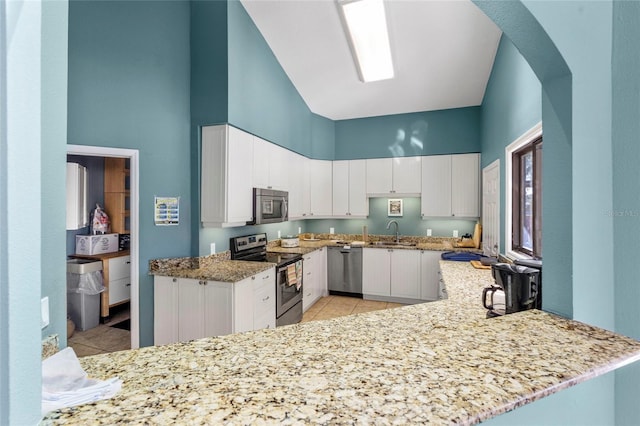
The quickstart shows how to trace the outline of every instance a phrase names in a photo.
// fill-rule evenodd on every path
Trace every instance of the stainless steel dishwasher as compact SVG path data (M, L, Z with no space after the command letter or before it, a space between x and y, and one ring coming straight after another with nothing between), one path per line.
M352 247L348 248L344 247L328 247L327 255L328 267L328 288L330 294L362 297L362 247Z

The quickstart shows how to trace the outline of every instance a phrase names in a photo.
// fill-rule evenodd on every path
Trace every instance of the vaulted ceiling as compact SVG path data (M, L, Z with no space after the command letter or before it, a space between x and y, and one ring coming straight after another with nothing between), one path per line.
M474 106L481 104L493 64L501 33L498 27L469 0L385 0L385 4L395 71L395 79L366 83L360 81L342 25L336 3L331 0L240 0L299 93L313 112L334 120Z

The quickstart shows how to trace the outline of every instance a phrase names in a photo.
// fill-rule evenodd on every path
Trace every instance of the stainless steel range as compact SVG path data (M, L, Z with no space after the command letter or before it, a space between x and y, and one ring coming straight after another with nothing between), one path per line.
M285 253L267 253L267 237L265 233L230 238L231 260L237 260L263 262L268 262L276 264L276 326L280 326L298 323L302 320L302 305L303 285L302 258L301 254Z

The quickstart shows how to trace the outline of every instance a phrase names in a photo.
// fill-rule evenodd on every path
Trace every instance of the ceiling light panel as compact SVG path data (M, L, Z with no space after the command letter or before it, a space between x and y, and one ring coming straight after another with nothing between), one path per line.
M356 65L360 79L364 82L370 82L394 78L394 72L384 5L383 0L338 0L338 6Z

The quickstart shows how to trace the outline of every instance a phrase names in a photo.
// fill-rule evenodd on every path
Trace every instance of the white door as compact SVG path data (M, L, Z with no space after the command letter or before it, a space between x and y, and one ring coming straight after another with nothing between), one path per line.
M423 217L444 217L451 216L451 155L443 155L439 156L428 156L422 157L422 185L421 208L421 213Z
M482 185L483 189L482 206L482 240L483 254L487 256L498 256L500 245L500 164L498 159L482 170Z

